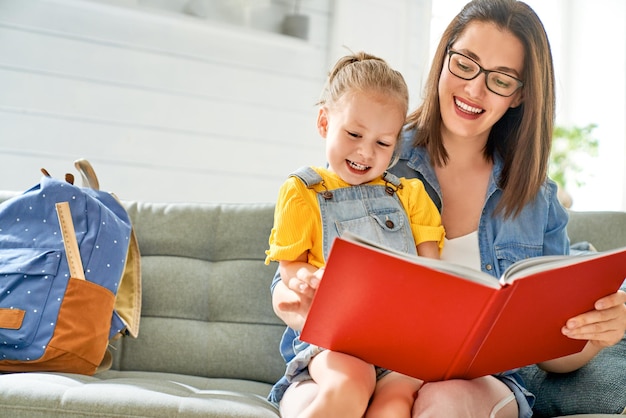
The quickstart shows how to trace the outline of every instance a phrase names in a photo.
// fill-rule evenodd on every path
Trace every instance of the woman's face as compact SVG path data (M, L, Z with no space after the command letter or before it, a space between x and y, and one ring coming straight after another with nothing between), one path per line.
M438 85L441 113L443 122L442 133L444 140L461 139L473 139L485 142L492 127L505 113L509 108L518 106L522 99L522 89L518 89L511 97L504 97L496 94L487 88L485 80L486 75L482 73L472 80L465 80L454 75L448 69L448 61L450 57L446 55ZM451 49L471 58L484 69L502 72L521 80L524 61L524 50L521 41L508 31L502 30L493 24L476 21L468 25L457 40L451 45Z

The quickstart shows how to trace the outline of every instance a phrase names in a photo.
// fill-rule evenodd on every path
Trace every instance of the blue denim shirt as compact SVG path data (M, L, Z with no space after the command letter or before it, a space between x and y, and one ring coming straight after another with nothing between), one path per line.
M478 228L479 247L481 263L481 270L496 277L500 276L508 266L521 259L542 255L569 254L569 240L566 229L569 216L557 199L557 186L552 180L546 180L535 199L524 207L517 217L504 218L501 214L494 213L503 191L498 187L497 182L503 167L503 160L498 156L494 156L494 166ZM412 147L412 130L404 134L400 159L390 171L399 177L418 178L423 182L428 193L441 212L442 206L441 190L427 151L424 147Z

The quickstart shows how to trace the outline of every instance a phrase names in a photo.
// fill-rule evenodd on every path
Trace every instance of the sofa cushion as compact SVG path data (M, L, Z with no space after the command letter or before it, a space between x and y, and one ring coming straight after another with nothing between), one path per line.
M255 418L275 418L279 416L277 408L264 399L270 388L269 384L233 379L213 379L175 374L143 372L121 372L112 370L93 376L56 373L17 373L0 375L0 409L2 416L18 418L90 416L107 417L176 416L212 418L244 417Z
M533 408L536 418L566 415L596 413L620 414L626 411L626 348L626 336L617 345L604 349L585 366L573 372L561 374L557 373L546 373L534 365L523 368L521 372L529 390L537 396L536 402Z
M248 379L272 384L284 373L284 365L277 346L285 326L272 311L269 287L277 265L265 266L264 260L273 218L273 204L205 204L124 202L136 231L141 253L143 291L141 329L137 338L124 338L115 343L113 369L186 374L210 378Z

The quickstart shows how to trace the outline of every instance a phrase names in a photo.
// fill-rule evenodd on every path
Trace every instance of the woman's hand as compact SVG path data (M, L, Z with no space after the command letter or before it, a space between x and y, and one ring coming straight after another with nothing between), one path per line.
M595 309L572 318L568 320L562 330L563 334L574 339L589 340L581 352L569 356L540 363L539 367L547 371L556 372L570 372L583 366L604 348L617 344L624 336L626 332L626 293L621 290L615 293L600 299L595 304Z
M599 349L614 345L618 343L623 337L626 331L626 294L623 290L600 299L595 304L595 310L582 314L568 320L562 330L563 334L571 338L588 340Z

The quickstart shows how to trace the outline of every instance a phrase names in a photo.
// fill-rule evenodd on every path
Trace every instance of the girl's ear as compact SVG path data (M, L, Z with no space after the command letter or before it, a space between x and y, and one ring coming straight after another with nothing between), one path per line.
M324 138L326 138L328 129L328 120L327 109L323 106L319 108L317 120L317 126L319 134Z

